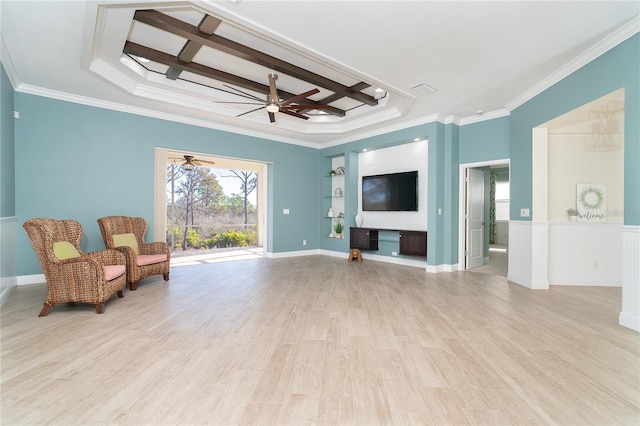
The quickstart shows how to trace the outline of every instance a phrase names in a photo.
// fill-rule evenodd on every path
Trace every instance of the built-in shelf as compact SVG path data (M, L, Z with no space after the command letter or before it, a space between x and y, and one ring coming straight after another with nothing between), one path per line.
M346 231L346 222L345 218L338 215L345 212L346 204L345 198L346 194L345 181L345 174L327 174L323 176L326 179L323 184L323 205L325 210L323 214L323 223L327 230L327 238L333 239L335 225L340 221L345 227L343 230L343 235ZM344 169L345 161L345 156L337 156L331 158L330 166L332 170L340 169ZM333 211L333 217L328 214L329 208Z

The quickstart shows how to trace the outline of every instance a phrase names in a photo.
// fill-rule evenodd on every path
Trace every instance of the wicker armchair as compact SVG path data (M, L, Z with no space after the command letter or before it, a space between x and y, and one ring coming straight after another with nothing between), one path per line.
M46 316L54 305L70 302L76 302L94 304L97 314L104 313L104 304L115 292L122 299L126 282L125 257L117 250L106 250L88 253L83 253L79 246L82 235L82 226L75 220L58 220L42 218L27 220L23 225L33 246L45 276L48 290L44 306L38 316Z
M138 218L122 216L110 216L97 219L105 245L109 249L117 249L125 255L127 266L127 280L132 291L137 289L137 285L140 280L149 276L162 274L165 281L169 281L170 263L170 247L164 242L145 243L144 237L147 229L147 221L143 218Z

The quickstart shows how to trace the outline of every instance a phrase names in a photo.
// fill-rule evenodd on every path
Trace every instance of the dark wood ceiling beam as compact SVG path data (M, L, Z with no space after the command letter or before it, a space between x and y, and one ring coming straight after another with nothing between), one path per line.
M378 101L373 97L358 91L353 90L339 83L264 53L214 34L207 36L202 35L197 28L189 24L154 10L137 10L134 15L134 19L154 27L177 35L212 48L289 75L351 98L369 105L377 105Z
M191 62L197 53L201 48L203 44L188 40L182 48L178 55L178 59L183 62ZM213 34L222 21L209 15L205 15L200 22L197 29L204 34L211 35ZM165 75L168 79L175 80L177 79L182 71L179 68L171 67L166 71Z
M181 71L188 71L209 78L246 89L265 94L269 93L269 86L200 64L192 62L187 63L180 61L174 56L127 40L123 49L124 53L134 56L143 57L155 62L163 64ZM346 112L341 109L330 106L323 110L333 115L341 116L345 116ZM277 91L282 98L287 99L297 95L281 90ZM308 99L299 101L311 104L316 104L319 102Z
M182 71L186 70L206 77L215 79L219 81L262 93L268 93L268 86L216 69L192 62L188 63L179 61L175 56L129 41L126 41L123 52L131 55L143 57L156 62L172 67L178 68Z
M318 101L319 103L326 104L330 103L342 98L343 97L340 93L335 93L322 99ZM359 82L354 85L350 86L350 89L354 91L360 91L371 86L370 84L363 82Z
M222 22L221 20L212 16L205 14L198 26L198 30L202 33L209 35L213 35L218 27Z

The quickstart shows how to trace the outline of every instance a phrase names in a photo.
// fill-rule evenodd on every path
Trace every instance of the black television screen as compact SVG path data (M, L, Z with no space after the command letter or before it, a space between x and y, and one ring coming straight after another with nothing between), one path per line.
M418 171L366 176L362 176L362 207L363 211L418 211Z

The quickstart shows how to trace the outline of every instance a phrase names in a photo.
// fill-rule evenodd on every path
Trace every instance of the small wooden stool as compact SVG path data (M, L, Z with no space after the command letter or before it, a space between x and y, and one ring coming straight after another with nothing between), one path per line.
M348 262L351 262L352 260L357 259L358 262L362 262L362 257L361 253L359 249L352 249L348 259Z

